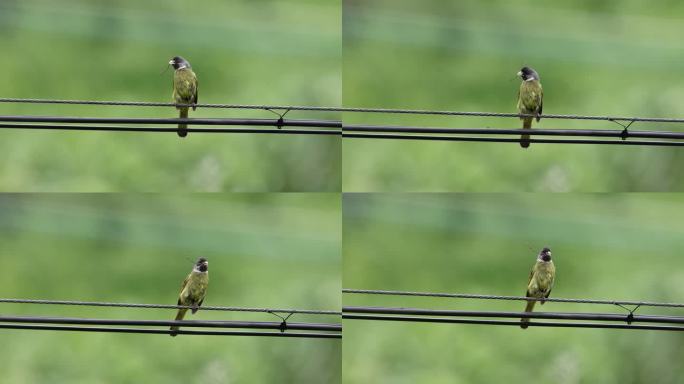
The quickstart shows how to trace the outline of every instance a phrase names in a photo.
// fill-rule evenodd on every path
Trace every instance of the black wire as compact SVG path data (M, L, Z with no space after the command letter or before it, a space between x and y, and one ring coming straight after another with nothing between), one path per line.
M166 107L185 107L212 108L272 110L290 110L344 112L363 113L431 115L440 115L474 117L502 117L506 118L537 117L534 115L524 115L513 113L474 112L407 109L372 108L356 107L328 107L294 106L252 105L226 104L183 104L152 102L106 101L71 100L32 99L26 98L0 98L0 103L23 103L48 104L108 105L119 106L143 106ZM545 119L586 120L622 121L672 123L684 123L684 119L674 118L654 118L632 117L603 116L569 115L558 115L546 114L541 117Z
M684 324L684 317L674 316L639 315L629 314L601 313L579 313L557 312L521 312L499 311L472 311L450 310L442 310L415 308L369 307L359 307L349 306L343 308L343 316L350 313L389 315L407 315L428 316L451 317L474 317L497 318L531 318L565 320L615 321L620 322L644 322L655 323Z
M120 124L165 124L176 125L180 124L203 125L213 125L230 126L234 125L245 126L270 126L293 127L336 128L341 128L343 124L339 121L331 120L313 120L291 119L286 120L274 119L250 119L228 118L128 118L115 117L113 118L91 117L44 116L28 116L6 115L0 117L0 121L13 122L65 123Z
M11 316L0 316L0 323L26 323L49 324L88 325L113 325L136 326L171 326L221 328L272 329L279 330L281 326L281 322L229 321L208 321L188 320L180 321L158 320L132 320L110 319L76 318L53 317ZM316 331L341 332L342 328L340 324L328 323L309 323L287 322L287 329Z
M56 305L91 306L98 307L113 307L136 308L173 309L194 309L190 306L166 305L162 304L121 303L107 302L79 301L55 300L19 299L0 298L0 303L31 304ZM212 306L202 306L201 310L227 311L240 312L256 312L269 313L273 312L280 313L312 314L321 315L341 315L340 311L322 310L286 309L262 308L240 307Z
M355 125L344 125L342 131L357 132L411 133L466 134L503 135L519 135L523 134L532 135L565 136L611 137L622 138L625 136L624 130L597 130L567 129L507 129L485 128L445 128L423 127L391 126ZM684 133L676 132L648 131L636 131L630 130L627 137L684 139Z
M128 127L106 126L88 126L66 125L46 125L24 124L0 124L0 129L50 130L90 131L132 132L177 132L177 128L161 127ZM271 128L267 129L257 128L194 128L190 127L185 131L200 133L252 133L275 134L290 134L313 135L332 135L339 136L341 132L336 130L295 129L286 129Z
M440 318L415 317L409 316L390 316L368 315L343 315L342 319L355 320L392 321L411 322L444 323L469 324L488 325L520 326L520 321L481 320ZM530 322L526 324L530 327L549 327L572 328L591 328L614 329L648 330L669 331L684 331L684 327L670 326L642 325L615 324L595 323L578 323L574 322L570 323L552 322Z
M408 291L376 290L351 289L343 289L342 293L357 294L382 295L405 296L436 297L471 299L498 300L509 300L530 301L531 298L519 296L489 295L475 294L447 293L424 292ZM595 304L618 305L626 305L663 307L684 308L684 304L680 303L649 302L645 301L627 301L605 300L583 299L551 298L546 298L545 302L559 302L572 303Z
M482 142L496 142L519 143L520 139L495 138L487 137L461 137L439 136L413 135L370 134L343 133L341 137L350 138L381 139L421 140L440 141ZM593 140L569 139L565 140L549 139L529 139L529 143L564 144L588 144L611 145L646 146L684 146L684 142L666 141L636 141L616 140L612 141L604 140Z
M164 329L119 328L107 327L92 327L60 326L29 325L19 324L0 324L0 329L46 330L55 331L71 331L94 332L125 333L152 334L169 334L173 332L174 334L195 335L232 336L260 336L275 337L298 338L330 338L341 339L342 334L330 333L280 332L261 332L239 331L207 331L185 330L181 329L172 331Z

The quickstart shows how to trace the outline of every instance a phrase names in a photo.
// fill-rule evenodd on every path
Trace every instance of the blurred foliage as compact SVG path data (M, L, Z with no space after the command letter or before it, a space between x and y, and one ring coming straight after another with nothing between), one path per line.
M353 0L344 1L343 42L343 102L345 106L501 112L515 112L519 79L514 75L525 64L539 71L545 93L544 112L550 114L606 115L684 118L684 54L680 40L684 3L676 1L598 1L465 0L461 1ZM684 189L684 179L680 170L684 164L684 151L676 148L534 144L527 151L514 144L470 143L393 140L346 139L343 146L343 190L348 191L446 191L502 192L531 191L675 191ZM518 128L522 125L518 119L343 114L345 123L462 127ZM543 120L533 127L554 128L619 129L616 124L605 122ZM633 124L632 129L680 130L677 124L643 124Z
M4 76L0 77L0 97L145 101L171 102L172 70L160 75L170 58L179 54L191 62L199 80L199 103L336 106L341 104L341 4L339 0L251 1L169 1L5 0L0 3L0 29ZM340 191L340 137L249 134L192 134L184 141L172 134L139 133L97 133L3 130L0 138L0 190L7 191ZM173 108L94 106L51 106L28 104L0 104L0 114L124 117L178 117ZM240 111L198 108L190 117L274 117L269 111ZM340 114L291 113L287 117L339 119Z
M0 297L175 304L181 283L199 255L210 260L210 282L205 305L226 306L299 308L336 310L340 308L340 200L338 194L186 195L6 195L0 195L0 251L2 291ZM0 332L0 358L4 363L2 382L17 384L32 383L340 383L341 342L337 340L254 337L178 336L9 330ZM0 304L3 315L61 316L130 319L173 319L174 311L170 310ZM277 321L271 314L200 311L188 319ZM340 321L335 316L294 316L292 320L305 322Z
M679 267L684 249L684 228L680 225L684 211L684 196L672 194L613 194L601 195L559 194L455 194L451 195L347 194L343 202L343 288L404 290L524 296L528 275L540 249L547 245L553 252L557 275L552 297L684 302L684 271ZM561 383L568 384L579 383L680 383L684 370L684 336L680 333L616 330L530 328L524 331L517 327L380 322L344 320L343 369L345 383ZM521 311L525 305L520 302L356 295L344 294L343 305L396 306L472 310ZM626 313L618 307L559 303L548 303L541 309L545 311ZM681 315L681 310L642 307L636 313Z

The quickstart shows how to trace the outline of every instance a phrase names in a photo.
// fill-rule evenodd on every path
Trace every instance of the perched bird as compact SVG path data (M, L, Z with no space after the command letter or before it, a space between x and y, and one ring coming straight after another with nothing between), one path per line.
M517 74L522 80L519 91L517 106L519 114L524 114L535 115L538 123L540 119L543 107L543 91L538 73L534 69L527 67L523 67ZM524 133L521 137L520 146L526 149L530 144L530 136ZM523 121L523 129L531 129L533 117L520 117Z
M207 259L201 257L196 262L191 273L186 277L182 284L178 300L177 305L182 306L190 306L193 314L197 312L205 297L208 285L208 263ZM174 320L178 321L183 319L188 309L179 309ZM171 336L176 336L179 326L171 326Z
M173 81L173 99L176 104L197 104L198 96L198 82L196 74L192 71L190 63L179 55L169 60L169 64L175 69ZM184 138L187 134L187 124L178 124L178 135ZM177 107L180 111L180 118L188 118L188 107ZM193 105L193 111L197 107Z
M548 298L553 287L555 276L555 267L551 257L551 252L549 248L545 247L539 253L535 264L531 270L527 287L526 297L538 298L542 306L546 298ZM532 312L532 311L537 300L527 301L525 312ZM522 318L520 326L524 329L528 328L529 318Z

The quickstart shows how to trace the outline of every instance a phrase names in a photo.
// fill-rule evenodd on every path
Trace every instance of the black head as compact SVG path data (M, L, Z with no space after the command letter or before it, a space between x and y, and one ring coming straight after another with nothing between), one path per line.
M551 261L551 251L548 247L544 247L540 252L538 258L542 260L543 261L547 262Z
M191 66L189 62L183 58L179 56L175 56L177 57L173 57L169 62L169 66L170 64L175 70L183 68L191 68Z
M535 80L539 81L540 79L538 73L533 69L529 67L523 67L518 73L517 75L524 81Z
M206 258L200 257L196 263L194 268L201 272L206 272L208 269L208 262Z

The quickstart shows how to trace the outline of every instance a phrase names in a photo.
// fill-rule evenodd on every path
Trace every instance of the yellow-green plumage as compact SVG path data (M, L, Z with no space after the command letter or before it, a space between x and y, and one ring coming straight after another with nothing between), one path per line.
M193 307L191 310L193 314L197 312L205 297L207 290L209 280L208 271L201 272L194 268L193 271L187 276L182 285L177 304L178 305ZM188 309L179 309L177 314L174 320L178 321L183 319ZM173 326L170 328L172 337L177 335L174 331L178 331L179 327L177 326Z
M196 75L191 69L186 67L175 70L173 82L173 97L176 104L196 104L198 99L198 83ZM184 138L187 134L187 124L179 124L178 129L178 135ZM179 107L180 113L180 118L188 118L188 107ZM196 107L193 106L194 111Z
M526 297L539 298L542 305L545 303L543 299L548 298L553 287L555 276L555 267L552 261L537 260L530 274L526 293ZM524 312L532 312L536 301L528 301ZM521 328L527 328L528 318L523 318L521 321Z
M543 90L541 84L538 80L521 81L517 106L519 114L527 114L536 115L536 120L539 121L543 106ZM523 129L531 129L533 117L523 117ZM520 145L524 148L530 147L529 146L530 135L522 135Z

